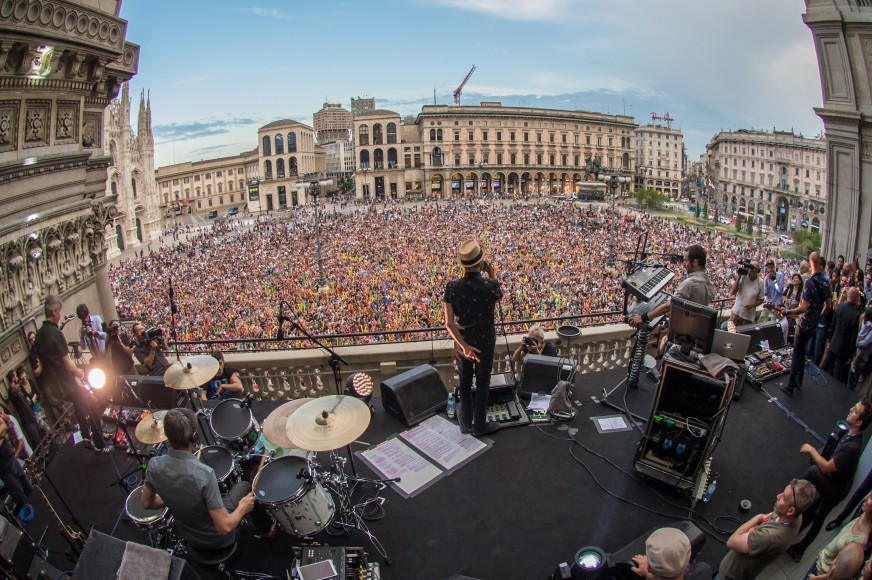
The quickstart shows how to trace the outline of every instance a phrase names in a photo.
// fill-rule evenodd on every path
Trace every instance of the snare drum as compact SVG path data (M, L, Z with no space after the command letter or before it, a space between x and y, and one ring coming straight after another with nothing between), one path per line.
M319 532L327 526L334 514L334 501L319 482L304 478L298 479L298 474L303 473L311 474L310 463L300 457L286 456L266 464L260 472L254 493L256 500L264 504L279 523L284 531L298 537L310 536Z
M143 488L142 484L130 492L125 504L125 513L130 520L134 522L137 526L149 531L163 529L172 523L172 517L167 515L169 511L166 507L156 510L147 510L142 506L141 499Z
M240 475L238 467L235 462L232 453L223 447L217 446L207 446L200 449L198 456L199 460L213 469L222 495L227 494L234 485L240 481Z
M237 454L247 454L258 440L261 430L259 425L253 417L250 409L243 406L242 400L236 399L227 399L218 404L213 410L210 419L210 426L215 435L224 442L227 448Z

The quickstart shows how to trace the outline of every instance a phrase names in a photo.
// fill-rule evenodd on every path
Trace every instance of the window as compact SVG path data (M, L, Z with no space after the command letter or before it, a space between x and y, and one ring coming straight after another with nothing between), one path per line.
M580 157L579 155L575 155L574 158L574 165L575 167L579 167L580 163Z
M514 142L516 139L516 135L515 131L510 131L509 135L510 137L510 141Z
M180 179L176 178L172 180L172 183L174 186L179 185L179 180Z
M211 179L211 173L206 173L205 175L205 179Z
M474 154L469 154L468 157L468 164L470 165L474 165L475 163L475 159Z
M262 155L267 156L271 155L271 141L269 136L264 136L262 140Z
M529 132L526 132L526 130L523 134L523 141L525 142L529 142Z
M502 140L502 133L501 131L497 131L496 134L496 141L498 141L498 142Z
M497 153L496 159L497 165L503 165L503 154L501 153Z
M222 193L223 191L223 183L218 183L217 186L218 193ZM282 159L278 160L281 161L281 160Z
M483 153L482 158L482 163L486 165L489 163L489 154L487 153Z
M196 175L194 178L194 182L199 182L201 180L201 176L200 175Z
M456 131L455 129L454 134L454 140L456 141L460 141L460 131Z
M591 145L591 137L590 135L586 135L586 143L587 145Z
M574 136L574 143L575 145L579 145L579 136L580 135L576 134Z
M537 165L542 165L542 154L537 154L536 157L536 161Z
M537 132L536 137L537 142L541 143L542 141L542 133Z
M397 131L396 124L392 122L387 124L387 144L397 144ZM436 138L438 141L442 141L442 128L437 130Z
M297 138L295 132L289 132L287 135L287 153L297 153Z
M187 184L188 183L190 182L190 178L186 176L186 177L183 178L183 183Z
M561 137L562 137L562 143L567 143L567 136L564 132Z
M284 153L284 148L283 139L281 134L277 134L275 137L275 154L279 155ZM220 176L220 172L218 175Z
M597 135L597 146L602 146L602 136Z
M487 129L483 129L482 132L482 141L487 141L488 139L488 133L489 133Z
M429 133L430 141L435 141L436 139L436 132L435 128L431 128Z
M285 178L285 162L283 158L278 158L276 161L276 174L277 178ZM220 182L219 185L219 192L221 191L220 188Z
M529 165L530 163L530 158L529 154L525 153L524 156L524 165Z
M264 164L264 179L272 179L272 163L270 160L266 160ZM207 194L211 194L211 185L207 185Z
M561 157L561 165L565 166L569 163L567 163L568 159L568 155L564 154Z
M383 131L381 123L376 123L373 127L372 135L373 139L373 145L379 145L383 144Z
M555 143L555 134L553 133L549 133L549 142L551 143Z
M611 147L613 146L613 137L609 136L611 137L608 137L608 146Z
M461 163L461 156L459 153L455 153L454 158L454 164L455 166L459 166Z
M370 170L370 153L366 150L362 150L360 153L360 170Z
M469 130L468 133L468 141L470 141L470 142L474 140L474 132L471 130Z
M516 163L516 154L512 153L511 155L510 153L510 163L511 165L515 165Z
M369 145L369 130L368 126L364 124L365 125L360 125L359 130L359 143L361 146L365 146Z

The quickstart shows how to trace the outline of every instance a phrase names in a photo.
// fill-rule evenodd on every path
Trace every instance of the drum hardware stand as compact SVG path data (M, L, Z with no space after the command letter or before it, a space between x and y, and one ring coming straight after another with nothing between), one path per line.
M192 409L197 416L199 428L199 433L207 445L216 445L217 441L212 434L211 426L209 422L211 415L211 409L206 409L203 405L200 395L200 388L188 389L188 394Z
M325 344L309 333L307 329L297 322L297 318L295 315L289 322L292 328L301 332L313 343L330 355L328 361L333 373L336 396L344 394L341 386L340 363L347 365L350 364L335 352L331 347ZM351 466L354 478L357 478L357 472L350 445L346 445L346 453Z
M331 536L347 535L352 530L357 530L366 535L373 547L384 559L385 565L390 566L394 562L388 555L386 550L378 539L369 529L364 520L376 521L384 517L383 498L378 495L386 487L386 483L399 481L401 478L383 479L375 479L361 478L356 476L348 477L344 470L345 459L331 450L331 470L320 477L323 481L335 494L338 498L338 503L332 520L324 530ZM352 504L352 496L358 485L364 483L371 483L378 487L375 495L357 504ZM363 512L373 503L378 504L377 515L368 517ZM319 474L313 473L312 478L318 478Z
M125 473L120 475L115 482L111 483L110 487L117 485L121 486L128 495L132 490L132 486L126 480L137 471L141 471L140 480L144 481L147 464L148 460L157 454L153 451L146 453L141 453L136 444L136 438L131 436L127 422L122 419L124 403L123 392L120 401L117 423L120 427L128 442L127 455L133 459L136 464ZM129 392L141 406L143 402L126 379L122 378L123 384L122 391L126 388ZM145 409L153 416L154 412L149 401Z

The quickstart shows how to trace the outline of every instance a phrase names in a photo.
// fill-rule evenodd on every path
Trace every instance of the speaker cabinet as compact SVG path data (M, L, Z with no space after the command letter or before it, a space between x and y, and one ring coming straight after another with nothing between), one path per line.
M767 341L769 350L775 350L784 347L786 343L783 330L779 321L769 321L767 322L750 324L736 327L735 332L751 336L751 342L749 348L749 354L763 350L762 342Z
M117 378L117 387L122 395L123 405L149 407L167 410L176 408L179 395L183 391L178 391L165 386L163 376L122 375ZM141 403L133 396L123 383L125 379L133 391L141 399Z
M575 369L575 363L571 358L547 356L535 354L527 354L523 360L523 370L519 390L522 394L545 393L551 393L558 382L562 380L568 380Z
M383 406L386 411L400 420L409 428L445 409L448 393L437 370L433 367L425 364L395 376L382 382L380 386Z

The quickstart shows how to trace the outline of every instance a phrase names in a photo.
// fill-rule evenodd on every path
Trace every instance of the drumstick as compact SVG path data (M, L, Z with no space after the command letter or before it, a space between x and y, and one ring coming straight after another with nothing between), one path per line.
M256 489L260 474L267 458L267 454L261 455L261 460L256 474L252 482L252 492Z

